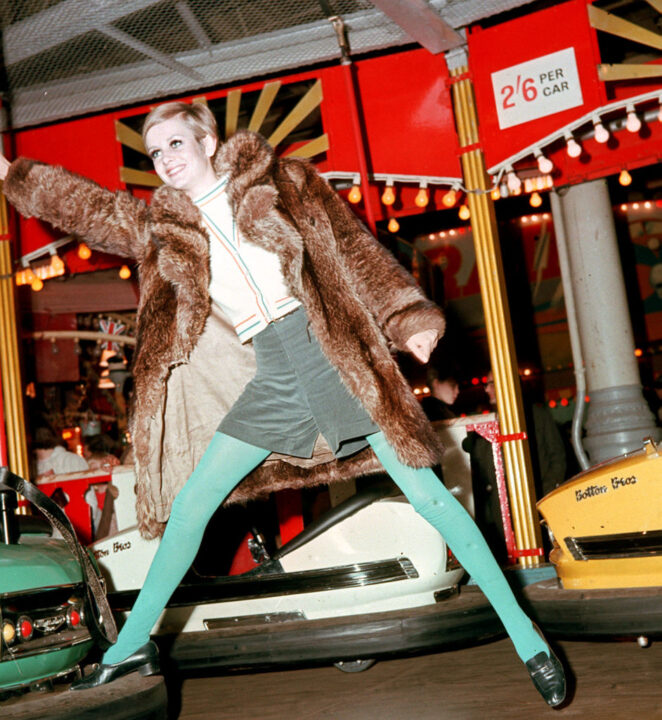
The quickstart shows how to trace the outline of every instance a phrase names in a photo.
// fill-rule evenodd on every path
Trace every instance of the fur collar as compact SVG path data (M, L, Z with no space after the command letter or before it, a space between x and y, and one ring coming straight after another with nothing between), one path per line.
M261 135L247 130L239 130L220 147L214 159L214 169L219 177L225 174L229 175L228 191L230 200L233 207L237 206L248 189L254 185L266 183L273 174L277 160L276 156L272 148Z

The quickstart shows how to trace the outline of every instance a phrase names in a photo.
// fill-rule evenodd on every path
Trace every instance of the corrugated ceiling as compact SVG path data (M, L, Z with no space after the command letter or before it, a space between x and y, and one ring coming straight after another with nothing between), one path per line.
M3 0L0 9L3 59L1 80L10 102L12 127L19 128L164 97L184 94L334 60L340 56L337 39L329 17L335 15L342 17L353 56L414 43L412 36L377 7L398 4L386 1L350 0ZM414 0L404 4L406 12L432 12L451 29L460 29L474 22L528 4L526 0Z

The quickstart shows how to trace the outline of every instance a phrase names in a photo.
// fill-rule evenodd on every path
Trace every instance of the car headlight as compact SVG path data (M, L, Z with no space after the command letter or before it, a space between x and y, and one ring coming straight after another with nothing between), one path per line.
M13 623L8 620L4 620L2 626L2 638L6 646L11 646L15 642L16 638L16 629Z

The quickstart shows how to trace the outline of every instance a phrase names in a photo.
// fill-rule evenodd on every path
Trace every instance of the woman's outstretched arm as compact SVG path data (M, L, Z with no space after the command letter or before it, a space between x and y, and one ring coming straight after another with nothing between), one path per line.
M100 186L91 180L59 167L20 157L11 164L4 156L0 156L0 178L3 182L3 192L11 204L25 217L35 217L48 222L56 228L84 239L94 249L136 259L140 262L144 256L149 238L145 230L148 211L146 205L126 192L112 192Z

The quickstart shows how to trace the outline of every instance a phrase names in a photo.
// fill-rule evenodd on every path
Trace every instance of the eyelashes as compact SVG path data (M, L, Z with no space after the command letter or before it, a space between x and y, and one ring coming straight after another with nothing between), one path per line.
M177 149L182 146L183 142L184 141L178 138L173 138L169 143L169 147L173 149ZM149 152L150 159L154 160L158 159L162 152L160 149L156 149Z

